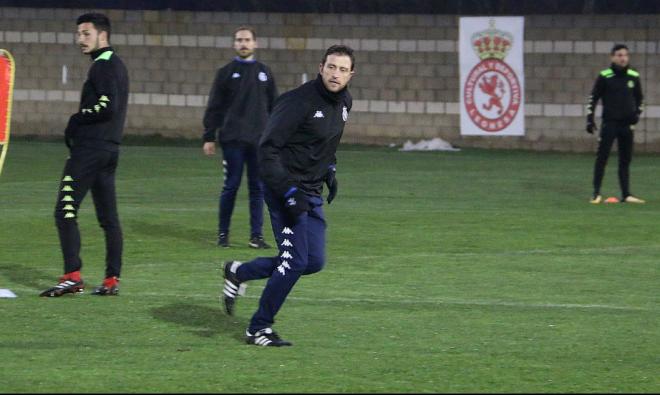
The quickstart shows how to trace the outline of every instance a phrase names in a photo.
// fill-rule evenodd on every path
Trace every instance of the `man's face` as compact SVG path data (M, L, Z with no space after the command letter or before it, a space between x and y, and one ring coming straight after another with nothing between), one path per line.
M611 57L612 62L620 67L624 67L628 66L629 60L629 53L627 49L618 49Z
M326 89L332 92L337 92L345 88L355 71L351 70L352 65L350 56L340 54L332 54L327 56L325 63L319 65L319 71Z
M88 54L107 45L107 32L100 32L94 27L93 23L86 22L79 25L78 26L76 37L76 41L83 53Z
M257 46L251 31L247 30L239 30L235 35L234 44L234 48L238 56L244 59L250 58L253 54L256 47Z

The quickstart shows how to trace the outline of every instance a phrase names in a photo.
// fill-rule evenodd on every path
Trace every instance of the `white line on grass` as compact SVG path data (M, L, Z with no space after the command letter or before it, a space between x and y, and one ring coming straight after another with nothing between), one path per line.
M343 298L341 297L319 298L296 296L288 296L288 300L311 302L327 304L339 303L352 304L362 304L367 303L389 305L447 305L493 307L511 307L527 309L574 309L658 312L660 309L632 306L623 306L598 304L524 302L493 300L480 300L429 298L400 298L392 299L368 297ZM138 291L134 294L135 300L144 297L169 298L184 299L189 298L211 300L217 301L221 291L218 285L218 291L214 293L203 294L199 293L159 293ZM19 297L37 297L38 291L30 287L18 285L12 287ZM255 295L248 295L243 297L249 299L259 299L263 287L255 286L251 288ZM123 298L128 297L123 294Z
M475 300L418 298L412 299L401 298L393 299L383 299L367 297L351 298L343 298L339 297L329 298L317 298L294 296L289 296L287 300L293 300L313 302L328 304L335 303L359 304L364 303L395 305L397 304L410 305L428 304L433 305L493 306L504 307L564 309L593 309L627 311L660 311L657 309L631 306L622 306L598 304L551 303L538 303L512 302L492 300ZM161 297L165 296L179 298L183 298L218 299L219 293L215 295L199 294L178 294L150 293L146 292L139 295L153 297ZM261 296L243 296L249 299L259 299Z
M427 258L441 256L476 256L499 255L524 255L563 254L584 254L599 253L600 256L604 252L624 252L629 250L638 249L642 251L650 249L660 249L660 243L654 245L632 246L616 246L604 247L580 248L535 249L508 251L494 251L472 252L445 252L423 253L389 254L378 255L340 256L331 256L330 259L347 260L363 260L407 258L412 257Z

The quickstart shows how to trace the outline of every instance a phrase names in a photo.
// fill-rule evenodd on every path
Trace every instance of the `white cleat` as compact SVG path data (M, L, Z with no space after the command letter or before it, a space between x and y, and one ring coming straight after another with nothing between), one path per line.
M631 203L642 204L646 203L646 201L642 199L629 195L622 201L626 203Z

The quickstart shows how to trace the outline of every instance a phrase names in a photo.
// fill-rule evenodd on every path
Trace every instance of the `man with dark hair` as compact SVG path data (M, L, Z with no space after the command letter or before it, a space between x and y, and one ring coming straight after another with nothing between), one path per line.
M92 63L82 89L79 111L71 116L65 131L65 142L70 151L70 155L66 162L60 184L55 211L55 218L64 259L64 274L57 285L42 292L41 296L52 297L82 292L85 286L81 276L82 261L80 257L80 235L77 222L80 205L90 188L98 221L103 229L106 243L106 265L105 278L101 286L94 290L93 295L117 295L122 261L123 238L116 206L115 177L127 108L129 83L127 69L109 44L110 22L104 14L82 14L77 21L77 42L83 54L90 55Z
M632 195L629 188L629 168L632 157L634 141L634 125L638 123L640 115L643 110L643 97L640 76L638 72L629 67L629 50L624 44L616 44L611 51L611 66L600 73L595 82L587 107L587 122L586 131L592 135L597 128L594 118L594 111L598 102L602 97L602 129L600 133L593 178L593 193L590 203L597 204L603 202L600 190L606 165L614 140L618 142L619 163L618 170L619 181L621 190L621 202L630 203L645 203L645 201Z
M337 193L338 185L335 177L336 165L336 151L352 106L352 99L348 91L347 86L354 73L354 57L351 48L344 46L333 46L328 49L319 66L319 74L316 79L282 95L277 101L259 144L259 165L265 185L265 197L269 210L272 227L279 250L279 256L258 258L249 262L229 261L224 264L224 288L221 296L228 314L233 315L236 296L244 293L245 281L269 278L259 302L259 306L246 331L246 343L261 346L288 346L292 343L282 340L272 329L274 318L299 277L320 271L325 263L325 239L326 223L322 208L322 191L324 182L330 189L326 200L331 203Z
M203 122L205 128L203 150L206 155L215 155L217 137L223 153L224 184L219 201L219 209L218 246L229 247L229 229L237 192L240 185L244 164L247 168L251 232L248 246L254 248L271 248L264 240L262 233L263 221L263 188L259 176L257 157L257 146L277 94L276 86L270 68L254 59L254 51L257 45L254 29L243 26L237 29L234 34L234 48L237 55L234 60L218 70L209 95L208 103Z

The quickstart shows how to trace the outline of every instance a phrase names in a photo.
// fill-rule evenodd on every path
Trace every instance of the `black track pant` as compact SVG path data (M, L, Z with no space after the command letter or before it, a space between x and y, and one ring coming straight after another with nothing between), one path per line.
M73 149L64 169L55 209L55 218L64 260L64 272L68 273L80 270L82 266L82 261L80 257L81 239L77 221L79 208L88 191L91 190L98 221L105 234L106 250L106 277L119 276L122 263L123 238L117 211L115 185L115 173L118 162L118 152L112 152L101 150L80 147Z
M600 190L611 148L616 138L618 145L619 165L618 170L619 181L623 199L630 195L629 180L629 169L632 158L633 144L633 132L628 123L623 123L608 121L604 121L602 125L594 170L593 185L595 195L600 194Z

